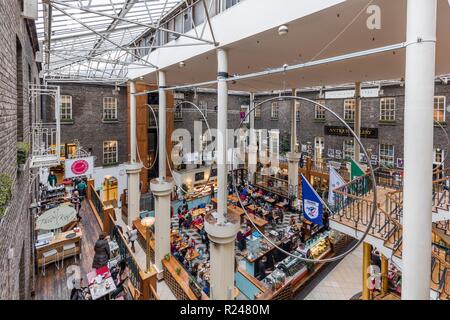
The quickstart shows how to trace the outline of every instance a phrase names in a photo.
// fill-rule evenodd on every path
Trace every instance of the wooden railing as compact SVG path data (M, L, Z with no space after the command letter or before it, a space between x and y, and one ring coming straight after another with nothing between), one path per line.
M106 204L101 200L100 196L97 192L94 187L94 183L93 179L88 181L87 197L88 201L96 219L99 225L103 232L109 233L110 229L109 223L107 219L108 215L115 219L115 214L114 207Z
M159 297L156 292L156 287L157 283L156 276L156 272L153 271L148 273L141 269L124 236L115 226L116 222L114 207L105 205L100 199L100 197L94 188L94 184L91 179L88 183L88 201L93 212L103 232L110 235L111 239L117 242L121 258L125 260L130 271L129 278L132 285L136 290L137 295L133 295L133 298L143 300L157 300Z
M267 191L272 192L284 197L288 197L289 195L289 184L287 180L280 179L272 176L263 175L259 173L255 173L255 181L257 186L267 190Z

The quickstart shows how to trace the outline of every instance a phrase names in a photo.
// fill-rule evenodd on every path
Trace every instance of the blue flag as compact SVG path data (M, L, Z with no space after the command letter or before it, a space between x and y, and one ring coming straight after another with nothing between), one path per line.
M308 220L320 226L324 225L323 224L323 205L320 197L319 196L304 176L302 174L302 192L303 216Z

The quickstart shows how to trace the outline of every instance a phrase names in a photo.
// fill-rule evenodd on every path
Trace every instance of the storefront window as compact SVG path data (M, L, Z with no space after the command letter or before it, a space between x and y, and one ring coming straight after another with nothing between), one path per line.
M388 144L380 144L379 151L379 160L381 165L387 167L392 168L394 167L394 163L395 149L394 145Z
M343 158L347 160L349 159L353 159L354 157L354 141L352 140L345 140L343 143Z

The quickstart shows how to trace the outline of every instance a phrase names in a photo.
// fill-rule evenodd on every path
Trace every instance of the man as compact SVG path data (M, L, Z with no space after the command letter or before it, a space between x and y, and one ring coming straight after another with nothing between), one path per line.
M79 184L78 183L77 188L78 192L79 190L80 196L84 198L86 195L86 191L87 185L85 181L83 180L81 180Z
M51 171L48 177L48 182L51 187L55 187L57 183L57 178L53 171Z

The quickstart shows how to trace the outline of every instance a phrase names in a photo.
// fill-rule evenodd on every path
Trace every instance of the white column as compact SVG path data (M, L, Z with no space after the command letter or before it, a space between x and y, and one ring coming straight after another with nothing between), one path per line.
M227 52L222 49L217 49L218 67L218 134L217 153L218 175L218 205L217 212L208 213L205 218L205 230L208 234L210 240L210 286L211 298L217 300L230 300L233 296L234 284L235 238L240 226L240 217L232 214L227 214L227 168L226 161L227 143L226 138L227 122L228 86L226 80L228 76L228 67Z
M254 110L255 104L255 100L254 102L255 97L254 93L250 93L250 103L249 110L253 110L249 114L249 119L250 141L248 152L248 178L251 183L254 183L254 178L257 168L257 147L255 127L255 110Z
M154 228L155 232L154 236L155 242L155 264L158 275L158 279L162 279L163 275L163 269L162 262L166 255L170 253L170 237L171 231L170 227L171 205L171 193L173 189L173 182L170 178L163 181L157 179L153 179L150 184L152 192L155 198L155 221Z
M228 175L227 168L227 131L228 109L228 84L226 80L228 76L228 56L226 51L222 49L217 49L218 67L218 97L217 101L218 105L218 114L217 121L218 125L217 132L218 137L217 144L217 156L218 178L218 204L217 208L218 214L218 223L224 222L227 209L227 179Z
M128 195L128 219L127 224L131 227L134 220L139 219L140 207L140 178L141 164L137 162L137 137L136 110L135 83L134 81L130 81L130 144L130 163L127 164L125 168L127 173Z
M437 0L408 0L407 15L407 36L405 90L404 167L404 188L402 278L402 300L424 300L430 298L431 255L432 220L431 216L432 188L433 117L434 78L435 76Z
M292 203L293 208L297 206L299 196L298 192L299 174L298 170L299 166L299 162L301 157L300 153L296 152L297 138L297 120L296 116L297 110L296 100L292 100L291 113L290 112L291 120L290 124L291 130L290 152L287 154L288 164L288 175L289 193L290 197L294 199ZM296 90L292 88L292 96L296 96Z
M159 106L158 119L159 123L158 142L159 154L158 152L159 164L159 178L151 180L150 187L155 199L155 264L159 279L163 278L163 270L162 261L167 254L170 254L170 236L171 198L170 196L173 189L173 180L170 178L166 178L166 157L167 159L166 144L166 93L164 89L166 86L166 75L164 71L159 71Z
M361 82L356 82L355 85L355 98L356 102L355 107L354 131L357 137L360 138L361 136L361 103L362 105L361 96ZM360 147L355 138L354 141L354 160L359 163Z
M159 110L158 114L159 124L159 134L158 138L159 156L159 176L160 180L164 180L166 173L166 134L167 130L166 129L167 125L166 120L166 93L164 89L166 86L166 75L165 71L159 71L158 76L159 74Z

